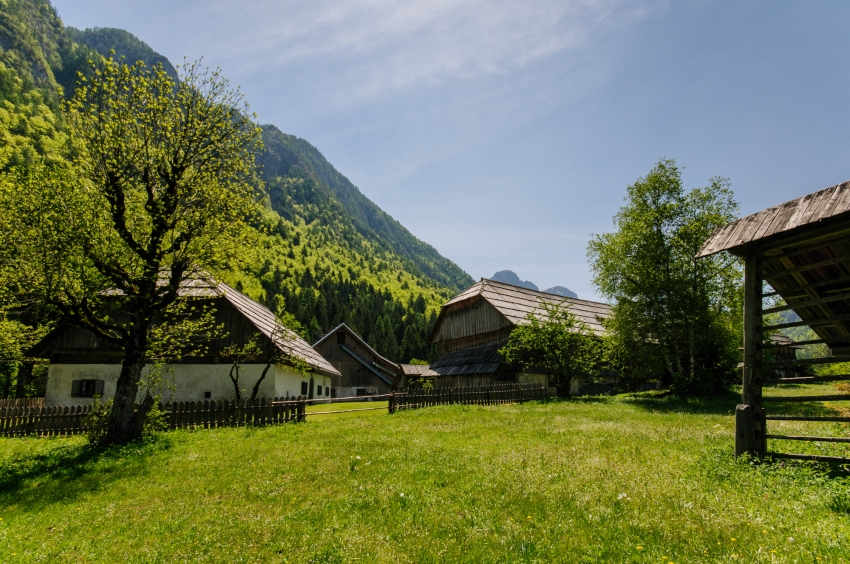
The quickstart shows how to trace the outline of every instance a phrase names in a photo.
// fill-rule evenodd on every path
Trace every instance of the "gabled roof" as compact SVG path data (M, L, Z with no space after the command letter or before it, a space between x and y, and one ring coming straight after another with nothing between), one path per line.
M527 315L532 312L537 316L542 310L540 304L541 300L552 303L559 303L564 302L568 304L568 310L598 335L605 331L600 321L610 314L611 306L603 303L566 297L512 285L488 279L483 279L462 292L441 307L444 308L479 296L489 303L514 325L527 323Z
M277 324L275 315L267 308L224 283L218 283L215 289L216 294L223 297L241 313L264 335L275 343L279 350L286 354L290 354L299 357L319 373L332 376L340 376L338 370L312 348L306 341L293 331L285 329L289 334L290 338L286 340L282 339L275 331Z
M704 257L726 250L730 250L751 242L768 238L781 233L786 233L802 227L833 219L840 215L850 212L850 180L837 185L761 211L729 223L716 229L696 257Z
M344 323L342 323L330 331L311 346L315 349L329 338L335 335L339 330L344 329L355 338L363 347L369 351L378 359L390 366L395 371L399 370L399 365L396 363L387 359L378 353L363 340L360 336Z

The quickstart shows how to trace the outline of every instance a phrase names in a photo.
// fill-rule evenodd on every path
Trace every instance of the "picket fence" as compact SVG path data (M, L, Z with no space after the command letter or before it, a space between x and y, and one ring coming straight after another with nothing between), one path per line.
M422 388L409 388L397 391L390 395L389 404L389 412L393 413L398 410L414 409L439 405L450 404L479 405L498 405L522 403L526 401L541 400L547 397L546 388L540 384L522 383L499 384L462 387L440 387L429 390Z
M7 407L43 407L45 399L44 397L38 397L36 398L16 398L0 399L0 408Z
M171 402L159 405L166 415L168 429L229 427L236 426L258 426L305 420L307 401L302 398L263 398L255 400L213 400L178 402ZM87 432L86 417L92 410L92 405L62 406L42 406L29 406L0 407L0 436L12 437L29 436L66 436Z

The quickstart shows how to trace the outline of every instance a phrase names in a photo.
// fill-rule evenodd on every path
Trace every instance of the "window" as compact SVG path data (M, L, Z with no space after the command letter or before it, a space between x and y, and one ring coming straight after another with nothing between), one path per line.
M322 387L323 386L319 385L317 387L316 395L322 395Z
M104 380L87 379L83 380L76 380L72 381L71 397L87 397L102 396L104 388Z
M306 381L302 381L301 386L301 395L305 396L308 395L308 384Z
M205 392L204 393L204 398L206 399L210 399L211 397L211 392L209 391Z
M326 386L325 389L325 394L326 396L330 396L330 387Z
M340 345L345 345L345 338L346 336L344 332L341 331L337 333L337 344Z

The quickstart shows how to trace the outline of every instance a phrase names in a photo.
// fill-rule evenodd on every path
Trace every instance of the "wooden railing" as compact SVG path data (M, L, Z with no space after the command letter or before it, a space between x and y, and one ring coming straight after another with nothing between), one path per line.
M258 426L305 420L307 400L300 398L292 399L282 398L263 398L256 400L212 400L181 402L170 402L159 406L164 413L168 429L195 428L211 428L241 426ZM43 406L24 406L0 407L0 436L12 437L27 436L66 436L87 432L86 417L92 410L92 405L62 406Z
M546 388L540 384L520 383L507 383L501 384L461 387L440 387L429 390L418 388L409 388L397 391L389 396L389 412L393 413L398 410L413 409L438 405L452 404L475 405L500 405L522 403L526 401L546 399Z
M41 407L44 405L45 397L37 397L35 398L16 398L0 399L0 408L7 407Z

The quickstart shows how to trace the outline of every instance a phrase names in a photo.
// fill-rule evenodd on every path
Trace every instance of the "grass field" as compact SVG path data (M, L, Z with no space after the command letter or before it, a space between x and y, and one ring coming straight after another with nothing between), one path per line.
M101 451L88 447L83 439L0 439L0 562L183 561L242 562L660 562L850 562L850 479L842 469L807 463L755 463L732 459L732 414L737 397L689 401L641 395L495 407L446 406L387 415L385 411L309 416L307 422L260 429L228 429L166 433L143 444ZM846 453L844 445L773 444L771 448ZM796 388L768 393L836 393L832 386ZM819 425L818 434L847 435L846 425ZM801 409L799 405L776 405L774 411ZM382 405L363 403L333 408L378 407ZM782 433L803 431L785 422ZM313 406L312 411L327 411L329 406ZM801 406L806 411L832 409Z

